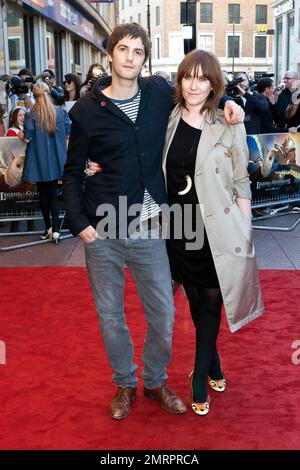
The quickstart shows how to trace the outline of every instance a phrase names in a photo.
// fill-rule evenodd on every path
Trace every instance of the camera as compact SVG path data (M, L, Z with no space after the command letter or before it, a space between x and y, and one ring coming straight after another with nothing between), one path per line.
M232 97L236 97L240 95L240 91L237 87L237 85L238 85L244 80L243 77L238 77L240 78L235 78L227 83L226 90L227 95Z
M95 66L92 70L92 77L89 81L89 85L90 84L92 88L96 82L99 78L107 76L107 74L104 69L103 67L99 66Z
M41 77L43 82L47 83L53 78L50 74L49 72L43 72L42 77Z
M250 80L249 79L249 83L251 91L256 92L257 92L257 85L260 79L265 78L272 78L274 77L274 73L270 73L266 72L265 73L257 74L255 78L256 79Z
M31 89L32 85L34 82L34 78L29 76L22 79L19 76L15 75L11 76L7 75L0 76L0 80L5 82L6 84L5 89L8 96L9 98L13 95L17 95L20 97L27 94Z

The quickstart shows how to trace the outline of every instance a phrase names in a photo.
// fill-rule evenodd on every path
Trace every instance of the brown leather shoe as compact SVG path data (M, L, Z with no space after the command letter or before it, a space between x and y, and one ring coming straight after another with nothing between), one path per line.
M131 410L131 404L136 398L136 394L137 388L127 387L123 387L119 387L115 396L110 406L109 412L112 418L117 419L122 419L126 417L130 414Z
M187 408L181 399L175 395L172 391L168 389L167 385L165 383L160 386L154 389L149 389L144 386L144 396L153 399L157 400L166 411L173 413L179 413L177 414L184 413L187 409Z

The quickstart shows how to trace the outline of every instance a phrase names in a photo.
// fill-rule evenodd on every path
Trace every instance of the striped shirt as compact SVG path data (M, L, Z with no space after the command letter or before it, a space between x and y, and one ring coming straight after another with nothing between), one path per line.
M111 99L111 101L135 123L138 115L139 108L141 96L141 90L139 89L136 95L129 99L125 100L119 100ZM155 216L160 212L160 208L158 204L154 200L145 187L142 208L140 219L141 222Z

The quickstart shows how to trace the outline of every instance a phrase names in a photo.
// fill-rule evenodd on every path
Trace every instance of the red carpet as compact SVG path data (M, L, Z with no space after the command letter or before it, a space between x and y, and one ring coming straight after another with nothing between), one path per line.
M224 321L219 340L219 347L228 381L228 388L224 394L210 393L212 400L210 415L198 418L191 410L180 416L166 413L158 404L142 396L142 381L139 386L139 397L130 416L123 421L114 421L108 416L107 409L115 390L111 380L111 374L103 349L91 294L84 268L47 267L43 268L1 268L1 303L0 340L5 342L7 351L6 364L0 364L1 389L0 449L240 449L300 449L300 366L292 363L292 353L300 363L300 353L292 348L292 343L300 338L300 271L262 271L261 276L267 311L264 316L235 334L230 333ZM169 369L169 386L183 398L187 398L189 391L187 375L193 364L194 341L193 330L185 298L180 293L177 299L176 325L174 337L174 359ZM132 330L139 365L145 326L142 310L138 304L134 284L129 280L126 292L126 303L128 322Z

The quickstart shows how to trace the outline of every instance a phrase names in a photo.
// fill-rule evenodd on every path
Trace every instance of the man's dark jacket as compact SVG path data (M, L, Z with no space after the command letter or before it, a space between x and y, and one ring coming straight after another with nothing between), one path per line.
M141 90L141 100L137 119L134 123L109 99L101 91L101 86L98 82L89 93L79 99L70 112L72 123L67 162L65 166L63 181L64 195L64 204L66 211L66 222L72 233L76 235L90 225L96 226L99 219L96 215L97 207L105 202L114 205L118 214L119 202L119 196L127 196L128 207L134 204L142 204L145 187L158 205L167 202L164 179L162 169L162 154L169 116L172 106L173 89L163 78L156 76L146 78L139 78L138 83ZM88 159L101 165L102 172L85 178L84 171L86 163Z
M246 100L245 104L242 98L235 98L236 103L242 107L245 113L245 118L244 123L247 134L261 134L261 120L263 115L267 110L267 105L260 95L256 93L251 94L247 91L243 96Z

